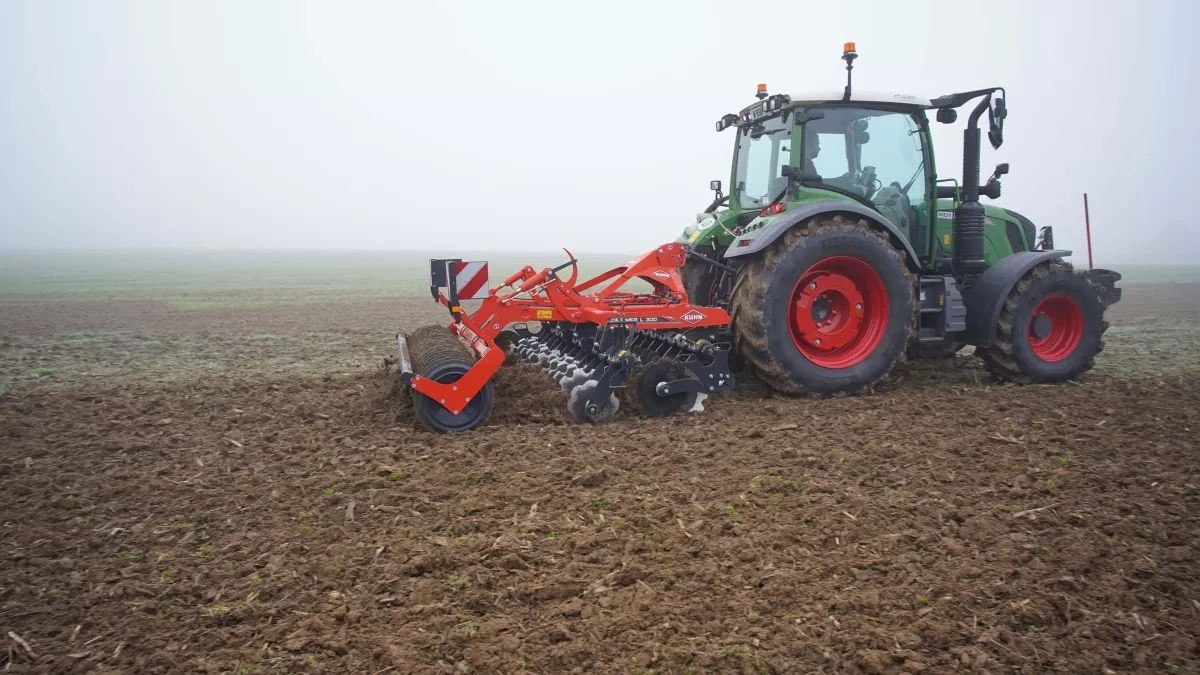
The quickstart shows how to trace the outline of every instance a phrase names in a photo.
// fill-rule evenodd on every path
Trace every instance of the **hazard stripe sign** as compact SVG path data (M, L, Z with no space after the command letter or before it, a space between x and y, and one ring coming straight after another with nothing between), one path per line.
M488 263L484 261L463 261L453 263L457 291L459 299L484 299L489 295L488 279Z

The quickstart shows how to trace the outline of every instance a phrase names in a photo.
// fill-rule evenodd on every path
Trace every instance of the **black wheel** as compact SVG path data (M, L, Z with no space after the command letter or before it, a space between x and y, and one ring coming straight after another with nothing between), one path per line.
M712 306L719 274L719 270L712 265L689 257L681 269L681 276L690 304Z
M427 326L413 332L407 339L414 373L437 382L447 384L457 381L475 362L465 346L443 326ZM469 431L485 423L494 406L494 392L492 383L488 382L458 414L452 413L436 401L417 391L413 391L413 403L418 420L429 430L437 432Z
M421 393L414 391L414 404L418 419L427 429L437 432L454 432L471 430L485 423L494 405L494 392L492 383L488 382L466 406L457 414L452 413L437 402ZM430 378L440 383L448 384L458 380L461 375L469 368L469 364L447 364L435 372Z
M697 399L697 391L682 391L660 395L657 388L660 383L666 383L690 377L685 368L669 359L659 359L644 367L635 378L634 390L637 402L644 413L652 417L665 416L692 409Z
M736 346L757 375L774 389L786 393L834 394L863 392L887 375L896 363L902 361L916 323L915 280L899 250L890 243L886 235L861 220L856 222L837 217L827 220L815 220L788 232L757 258L740 268L731 305Z
M595 380L589 380L572 389L568 401L568 411L573 421L577 423L600 423L608 421L615 417L619 408L619 402L615 394L610 393L608 399L599 403L589 402L590 394L597 388L598 384Z
M1103 306L1096 290L1084 276L1075 273L1067 263L1057 262L1039 265L1025 275L1009 293L999 319L995 344L977 350L990 372L1000 379L1024 383L1052 383L1066 381L1093 368L1095 355L1103 349L1102 336L1108 326L1103 317Z

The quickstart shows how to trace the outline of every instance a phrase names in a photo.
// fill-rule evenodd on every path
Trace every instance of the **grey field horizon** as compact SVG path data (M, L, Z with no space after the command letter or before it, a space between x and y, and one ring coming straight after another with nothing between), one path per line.
M0 295L161 296L264 290L328 292L336 293L359 292L369 296L425 293L428 258L453 257L488 261L492 279L500 279L526 264L539 268L561 264L566 259L563 250L511 251L462 250L450 252L413 250L287 249L116 248L112 249L0 249ZM1123 274L1122 284L1200 284L1200 265L1154 265L1099 261L1095 266L1113 269ZM594 274L629 260L637 255L602 252L573 252L580 263L581 274ZM1077 267L1086 267L1086 262L1074 261Z

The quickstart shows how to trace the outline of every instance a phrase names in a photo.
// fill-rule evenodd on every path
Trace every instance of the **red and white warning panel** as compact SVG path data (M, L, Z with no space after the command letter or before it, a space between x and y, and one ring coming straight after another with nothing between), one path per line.
M486 299L489 294L487 261L464 261L457 259L430 259L430 282L432 295L437 298L439 289L446 289L454 300L473 300Z
M488 280L488 263L484 261L462 261L453 263L456 283L459 299L486 299L489 293Z

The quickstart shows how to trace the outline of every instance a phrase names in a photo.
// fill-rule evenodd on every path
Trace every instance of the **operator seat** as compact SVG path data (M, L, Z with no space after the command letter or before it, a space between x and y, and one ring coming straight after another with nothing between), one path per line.
M917 220L916 213L908 197L897 182L893 183L880 189L873 195L871 200L879 211L883 215L904 232L911 242L916 240L916 228Z

